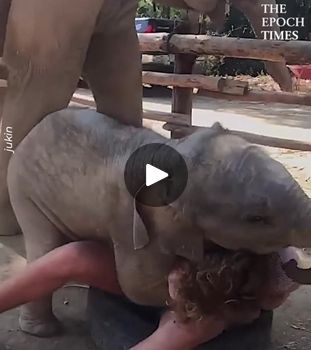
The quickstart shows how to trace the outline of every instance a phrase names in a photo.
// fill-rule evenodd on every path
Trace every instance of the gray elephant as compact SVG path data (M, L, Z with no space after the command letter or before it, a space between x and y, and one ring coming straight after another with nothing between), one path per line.
M4 40L3 32L6 28L4 46L0 46L0 53L9 71L8 88L1 115L2 125L0 145L0 234L11 234L17 232L16 221L10 207L5 181L7 172L7 166L11 153L28 132L47 114L67 106L76 87L79 78L83 72L94 94L99 111L110 115L125 123L141 126L141 102L142 98L141 63L134 21L137 4L137 0L122 0L118 2L111 0L68 0L65 4L60 0L31 0L26 2L22 0L0 0L0 45ZM6 135L10 131L9 141ZM7 148L11 151L2 151Z
M62 0L31 0L26 2L22 0L0 0L0 53L9 71L8 88L4 103L0 105L0 111L2 124L0 143L1 152L0 157L0 235L16 234L17 227L15 218L10 207L6 185L7 165L12 152L29 131L47 114L61 109L67 106L76 87L77 82L82 72L89 84L95 97L98 111L104 113L125 123L137 126L141 125L141 63L134 23L137 1L131 0L117 2L110 0L96 0L91 2L87 0L67 0L65 6ZM165 4L206 12L220 24L224 17L225 1L207 0L200 1L194 0L162 0ZM247 15L259 35L260 1L236 0L232 2ZM284 64L269 63L269 71L280 84L283 89L290 90L291 80Z
M177 256L196 262L202 261L206 245L213 244L235 250L246 250L261 254L273 252L288 246L302 247L311 245L311 201L283 166L260 149L218 127L208 131L201 131L180 140L168 140L148 129L127 126L94 111L70 109L51 114L35 127L21 143L10 161L8 172L8 187L12 204L25 238L28 262L32 262L65 242L72 240L89 240L105 242L113 248L119 283L125 295L135 303L160 306L165 304L168 297L167 278ZM169 205L154 207L136 203L126 188L124 176L127 161L133 152L142 146L151 143L165 144L177 150L185 160L189 174L187 185L181 196ZM51 297L24 306L21 317L21 328L32 333L39 333L47 328L53 329L51 312Z

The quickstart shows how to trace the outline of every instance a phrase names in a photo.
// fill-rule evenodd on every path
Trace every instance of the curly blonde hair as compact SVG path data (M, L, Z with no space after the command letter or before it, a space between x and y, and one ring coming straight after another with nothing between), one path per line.
M222 313L226 313L251 310L258 306L257 297L258 290L264 282L267 263L265 256L259 256L251 253L243 252L233 252L219 248L207 253L203 263L197 265L186 263L179 281L178 298L170 302L170 306L180 320L184 321L192 319L197 320L207 315L218 315Z

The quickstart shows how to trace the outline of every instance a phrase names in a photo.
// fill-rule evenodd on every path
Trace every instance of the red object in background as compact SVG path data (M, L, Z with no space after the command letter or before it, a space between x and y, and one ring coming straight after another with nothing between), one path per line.
M145 30L144 32L147 33L155 33L156 32L155 27L151 24L149 24Z
M295 76L298 79L311 80L311 65L288 65L288 67Z

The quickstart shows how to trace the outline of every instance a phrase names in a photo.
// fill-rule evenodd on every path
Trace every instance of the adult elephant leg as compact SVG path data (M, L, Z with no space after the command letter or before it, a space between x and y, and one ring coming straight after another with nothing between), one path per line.
M4 85L4 83L2 87L1 85L1 80L0 83L0 116L1 114L2 109L6 94L7 89Z
M266 4L276 5L276 0L258 0L254 1L246 0L234 0L233 5L243 13L245 14L253 28L254 31L257 37L263 39L264 35L263 31L267 30L267 27L263 27L263 17L276 17L277 19L278 14L265 14L263 5ZM283 91L293 91L293 82L289 71L286 65L286 62L274 62L266 61L265 63L267 71L280 86ZM273 26L268 28L269 31L273 31L280 32L279 28L275 23Z
M85 75L92 90L96 101L98 111L107 115L115 118L124 123L133 125L138 127L142 125L142 90L141 67L141 61L136 31L134 25L134 19L136 11L136 3L134 2L129 11L117 21L121 25L117 27L108 22L101 32L93 36L89 49L88 55L84 69ZM131 1L128 1L126 6L130 6Z
M5 42L6 28L8 15L11 3L11 0L0 0L0 57L2 57L3 52L4 40Z
M9 70L8 88L1 116L2 122L0 145L0 235L14 234L17 230L16 220L9 202L6 181L7 168L9 160L14 149L29 131L49 113L63 108L67 106L76 87L77 82L80 75L90 39L94 29L96 20L101 7L102 0L97 0L90 2L86 0L66 0L66 7L62 0L27 0L13 0L11 5L10 14L8 19L7 32L3 58Z
M0 80L7 80L8 76L8 72L6 67L2 60L2 57L0 57Z

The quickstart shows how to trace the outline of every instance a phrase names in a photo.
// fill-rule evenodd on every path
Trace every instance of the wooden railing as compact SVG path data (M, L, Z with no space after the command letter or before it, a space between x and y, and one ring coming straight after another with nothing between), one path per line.
M255 59L277 62L286 62L292 64L311 64L311 42L305 41L275 41L208 36L204 35L185 35L175 34L170 36L166 33L158 33L154 34L139 34L141 52L151 54L165 54L169 53L175 55L175 74L148 72L142 72L143 83L152 85L171 86L173 90L172 99L172 113L167 113L144 110L143 118L166 122L165 129L170 130L173 137L180 137L188 133L194 132L197 128L193 127L191 119L192 109L193 89L201 89L209 91L209 97L244 100L252 100L270 102L311 105L311 95L280 92L260 92L250 91L248 83L233 79L190 74L197 55L217 55L222 56ZM233 131L235 133L254 143L278 147L308 151L311 151L311 142L302 142L263 136L255 134ZM96 103L83 95L75 94L72 101L89 106L94 107ZM0 57L0 79L6 79L7 73L5 65Z

